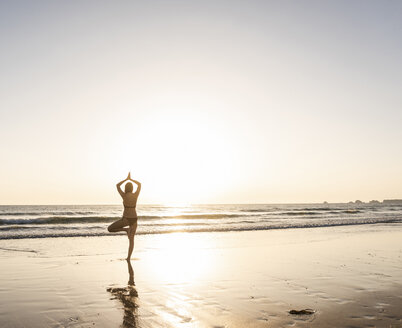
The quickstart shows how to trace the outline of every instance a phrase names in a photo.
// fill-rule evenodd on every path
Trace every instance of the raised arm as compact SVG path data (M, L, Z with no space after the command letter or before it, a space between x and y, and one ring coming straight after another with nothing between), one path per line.
M125 181L130 180L131 180L130 175L130 173L129 173L127 178L123 180L118 183L117 184L116 186L119 193L123 198L124 193L121 189L121 186Z
M137 185L137 189L135 193L135 194L138 198L138 196L141 190L141 183L137 181L130 178L130 180L136 184Z

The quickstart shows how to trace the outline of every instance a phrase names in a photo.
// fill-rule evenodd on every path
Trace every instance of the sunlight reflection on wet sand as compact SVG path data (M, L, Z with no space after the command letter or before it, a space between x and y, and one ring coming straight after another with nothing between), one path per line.
M201 236L196 234L176 233L173 239L171 235L164 235L154 239L155 243L151 247L159 250L156 252L150 252L145 260L145 264L151 279L157 283L177 284L186 283L193 283L212 273L216 264L216 258L211 256L211 252L208 252L208 248L214 248L214 238L205 238L206 236Z

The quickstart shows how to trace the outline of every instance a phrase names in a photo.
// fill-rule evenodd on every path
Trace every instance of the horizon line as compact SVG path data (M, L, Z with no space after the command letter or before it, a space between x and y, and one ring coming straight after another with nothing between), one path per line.
M357 200L353 201L333 202L324 201L318 202L287 202L265 203L258 202L254 203L217 203L170 203L172 204L164 203L144 203L136 206L181 206L206 205L287 205L310 204L350 204L348 203L359 204L360 201L362 205L363 204L368 204L373 201L382 204L385 200L390 201L402 201L402 198L393 198L391 199L383 199L382 201L376 200L365 201ZM94 203L90 204L86 203L73 203L59 204L53 203L55 204L0 204L0 206L122 206L122 203ZM358 203L355 202L358 201Z

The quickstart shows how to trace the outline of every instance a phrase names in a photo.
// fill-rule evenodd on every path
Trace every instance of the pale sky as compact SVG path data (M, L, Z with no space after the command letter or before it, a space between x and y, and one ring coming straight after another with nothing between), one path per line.
M402 197L402 1L167 1L13 1L0 2L0 144L1 148L0 204L112 204L122 202L114 187L128 172L143 185L139 203L239 203L338 202Z

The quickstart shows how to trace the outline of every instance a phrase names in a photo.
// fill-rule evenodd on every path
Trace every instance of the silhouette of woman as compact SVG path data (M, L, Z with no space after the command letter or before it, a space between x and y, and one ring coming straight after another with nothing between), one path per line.
M137 226L137 219L136 206L138 197L141 190L141 183L135 180L131 179L130 172L126 179L119 182L116 186L119 193L123 199L124 210L122 219L116 221L109 226L108 229L109 232L116 232L125 231L129 239L129 246L127 260L130 260L133 251L134 245L134 237L136 232ZM124 193L121 189L121 185L126 181L130 181L134 182L137 186L137 190L133 194L133 184L130 182L126 183Z

